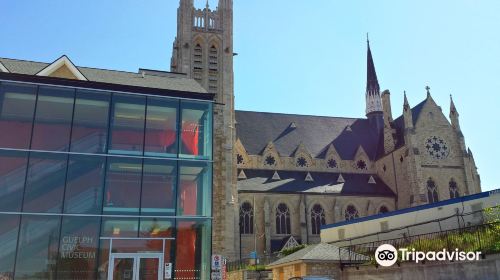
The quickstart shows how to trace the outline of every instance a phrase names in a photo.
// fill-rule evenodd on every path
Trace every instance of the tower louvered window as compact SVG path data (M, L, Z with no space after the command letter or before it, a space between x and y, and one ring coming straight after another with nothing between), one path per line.
M311 210L311 218L312 234L316 235L320 234L321 226L326 224L325 215L324 209L319 204L315 204Z
M240 233L243 234L253 234L254 231L253 226L253 215L254 215L252 206L249 202L245 202L241 205L240 210Z
M193 58L193 77L197 82L201 84L202 83L203 73L203 50L200 44L197 44L194 49Z
M208 63L209 75L208 80L209 78L208 84L210 93L217 93L218 89L218 77L219 73L218 68L218 51L216 47L212 46L209 51L209 59Z

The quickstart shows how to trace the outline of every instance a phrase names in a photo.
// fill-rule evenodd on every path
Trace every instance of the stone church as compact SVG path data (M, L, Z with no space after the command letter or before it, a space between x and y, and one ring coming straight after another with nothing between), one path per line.
M192 0L179 0L177 34L173 46L171 71L185 73L197 81L208 91L216 95L214 136L213 251L234 260L255 251L260 255L268 255L282 249L286 242L309 244L319 242L320 229L322 225L424 204L480 192L480 179L471 151L466 147L459 123L459 113L450 98L449 122L442 109L432 98L430 88L426 86L426 99L412 107L405 96L404 104L395 107L396 114L393 118L389 89L381 92L369 43L367 50L366 116L357 118L237 111L234 106L233 39L233 0L219 0L217 8L211 9L208 4L204 9L196 9Z

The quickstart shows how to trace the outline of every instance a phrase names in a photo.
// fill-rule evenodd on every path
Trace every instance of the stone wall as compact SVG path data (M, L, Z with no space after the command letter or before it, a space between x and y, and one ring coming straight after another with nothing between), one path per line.
M276 209L279 203L284 203L288 206L290 211L291 233L296 239L300 239L303 244L315 244L320 242L320 235L312 235L312 230L310 213L312 208L315 204L319 204L324 209L326 224L329 224L345 220L344 211L348 205L354 205L358 211L360 217L377 214L381 206L385 206L391 211L396 209L395 203L393 198L385 197L348 197L323 195L285 194L257 193L239 193L239 203L249 202L253 206L255 200L254 213L255 225L254 230L254 234L245 234L241 235L242 256L245 257L256 248L259 255L266 253L270 253L270 240L282 239L290 235L281 235L276 233ZM304 208L307 211L301 211L301 204Z
M378 280L454 280L458 279L465 280L496 280L500 279L500 256L491 256L484 260L468 262L438 263L415 264L413 263L403 263L401 267L395 266L388 268L377 268L370 266L360 267L359 270L353 267L345 268L341 274L341 280L363 280L365 279Z

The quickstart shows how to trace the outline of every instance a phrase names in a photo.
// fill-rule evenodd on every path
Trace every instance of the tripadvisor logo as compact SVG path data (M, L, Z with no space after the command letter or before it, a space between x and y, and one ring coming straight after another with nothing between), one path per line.
M429 252L416 251L414 248L410 250L406 248L399 248L399 255L402 261L409 261L417 263L424 261L463 261L467 260L470 261L479 260L481 256L481 252L469 252L459 251L458 248L453 251L449 251L445 249L438 251L427 251ZM398 250L393 246L389 244L384 244L379 246L375 252L375 259L378 264L382 266L387 267L394 265L398 259Z

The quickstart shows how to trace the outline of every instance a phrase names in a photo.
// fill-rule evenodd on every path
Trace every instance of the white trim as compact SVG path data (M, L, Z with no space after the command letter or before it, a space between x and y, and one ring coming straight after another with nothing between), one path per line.
M70 71L78 80L87 81L89 80L78 70L78 69L69 59L66 55L64 55L58 59L42 70L35 75L40 76L49 76L61 67L66 66Z
M0 72L3 72L10 73L10 72L2 63L1 61L0 64Z

